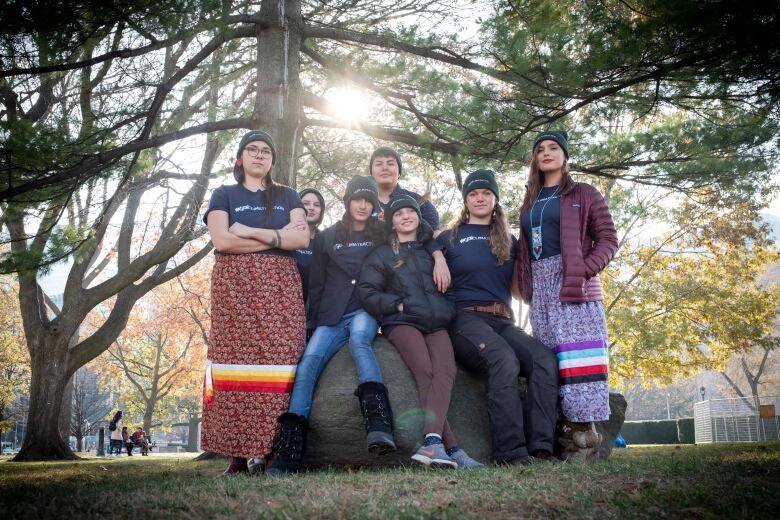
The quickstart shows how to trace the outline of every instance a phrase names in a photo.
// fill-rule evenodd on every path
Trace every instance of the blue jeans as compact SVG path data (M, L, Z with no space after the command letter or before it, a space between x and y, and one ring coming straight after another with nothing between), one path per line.
M340 350L348 339L350 352L357 369L359 383L370 382L382 382L381 371L373 352L372 344L378 328L377 321L369 314L361 309L343 316L336 326L320 326L316 328L297 367L296 377L288 411L308 418L311 410L314 390L319 377L331 358Z

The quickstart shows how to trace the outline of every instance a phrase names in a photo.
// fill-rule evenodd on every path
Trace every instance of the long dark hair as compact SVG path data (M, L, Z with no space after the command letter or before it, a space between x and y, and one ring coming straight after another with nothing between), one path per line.
M501 205L496 201L488 231L488 239L491 252L496 258L498 265L503 265L511 256L511 247L512 243L511 234L507 219L506 214ZM468 223L469 215L468 210L465 203L459 215L450 222L449 227L451 231L450 240L450 244L454 245L458 230L460 226Z
M365 234L367 239L372 241L375 246L385 241L385 226L376 217L372 216L366 221ZM354 221L349 213L349 210L347 209L341 219L341 228L337 236L338 241L345 246L348 244L351 237Z
M521 214L529 210L538 196L544 184L544 173L538 168L537 157L539 143L532 149L532 154L525 194L520 211ZM568 158L564 158L564 162L562 168L562 176L559 186L561 192L565 191L573 182L572 178L571 180Z
M284 185L275 182L272 177L272 174L274 170L274 165L273 164L262 180L262 184L264 188L266 204L266 213L265 218L266 224L269 223L272 215L274 206L280 192ZM233 175L237 183L243 185L246 177L243 165L240 166L236 163L233 170Z

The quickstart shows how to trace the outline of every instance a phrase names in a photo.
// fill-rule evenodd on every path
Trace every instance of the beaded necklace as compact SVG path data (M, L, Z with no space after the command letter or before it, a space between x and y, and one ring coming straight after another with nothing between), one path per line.
M555 199L557 196L559 187L556 188L553 194L545 199L540 214L539 226L533 227L533 212L541 194L541 189L533 204L529 216L532 239L532 251L535 261L540 259L542 252L542 230L543 214L546 207L550 200Z

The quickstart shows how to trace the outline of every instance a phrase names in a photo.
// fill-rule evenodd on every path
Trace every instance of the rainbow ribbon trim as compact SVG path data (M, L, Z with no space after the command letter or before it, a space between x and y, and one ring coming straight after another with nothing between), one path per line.
M204 392L206 404L210 405L213 401L215 391L254 392L279 393L288 393L292 391L296 373L297 365L251 365L229 364L218 364L207 361L204 383Z
M606 381L608 377L608 352L605 340L594 340L560 344L552 350L558 359L559 371L559 384L563 385L599 381Z

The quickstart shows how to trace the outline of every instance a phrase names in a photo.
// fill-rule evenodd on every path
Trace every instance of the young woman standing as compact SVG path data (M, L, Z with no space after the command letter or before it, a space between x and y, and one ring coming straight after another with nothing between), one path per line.
M315 236L309 287L309 326L314 332L300 361L288 413L281 415L278 420L282 428L277 455L267 473L273 475L296 472L302 463L314 390L319 377L328 363L347 341L357 369L359 384L355 393L359 399L367 434L367 445L370 452L380 454L395 451L390 404L379 366L373 352L373 341L378 329L377 321L363 309L355 290L361 266L373 248L384 240L384 227L372 214L378 204L376 183L372 177L355 176L349 182L343 199L346 211L340 221Z
M294 250L308 246L309 236L303 206L297 193L290 188L273 183L271 174L275 159L274 141L268 133L258 130L245 133L239 144L233 173L237 184L221 186L214 191L205 217L216 252L216 259L212 277L212 321L208 351L202 431L202 449L231 456L230 464L224 474L248 472L247 459L256 458L259 467L271 450L276 430L276 417L287 409L298 360L304 348L305 336L305 318L300 278L294 259Z
M556 361L549 349L514 324L511 307L511 289L514 266L516 240L511 236L504 211L499 202L499 189L492 170L478 170L468 175L462 187L464 206L458 218L436 239L446 250L445 254L452 276L452 284L449 293L456 303L457 312L452 329L452 339L456 359L467 368L487 375L488 409L492 432L493 458L498 463L526 465L542 460L554 463L558 460L552 456L556 413L557 389ZM521 400L519 396L518 378L521 374L528 383L527 399Z
M443 257L436 261L425 247L428 243L435 244L431 227L421 217L420 207L415 199L407 195L399 195L389 202L385 210L385 224L388 231L388 243L381 245L370 254L362 269L358 286L358 294L364 306L381 324L383 333L396 348L412 373L416 383L422 407L425 411L424 438L422 445L412 457L413 461L428 466L466 469L483 466L459 448L447 421L447 415L456 369L448 328L455 313L454 303L441 294L447 287L437 285L433 278L435 261L446 262Z
M307 303L308 295L309 272L313 254L313 244L315 235L319 230L319 226L324 218L325 210L325 203L324 198L320 192L314 188L306 188L299 191L299 195L306 211L306 222L309 230L310 242L306 248L297 249L295 252L296 258L296 263L301 276L304 302Z
M555 353L558 361L561 411L565 419L560 428L565 437L579 436L584 447L593 448L602 441L592 422L608 420L609 416L607 331L599 273L605 268L617 250L617 236L611 215L601 194L590 185L573 181L569 175L568 135L564 132L540 132L535 139L525 196L521 209L521 237L518 247L518 283L522 298L531 305L530 319L534 335Z

